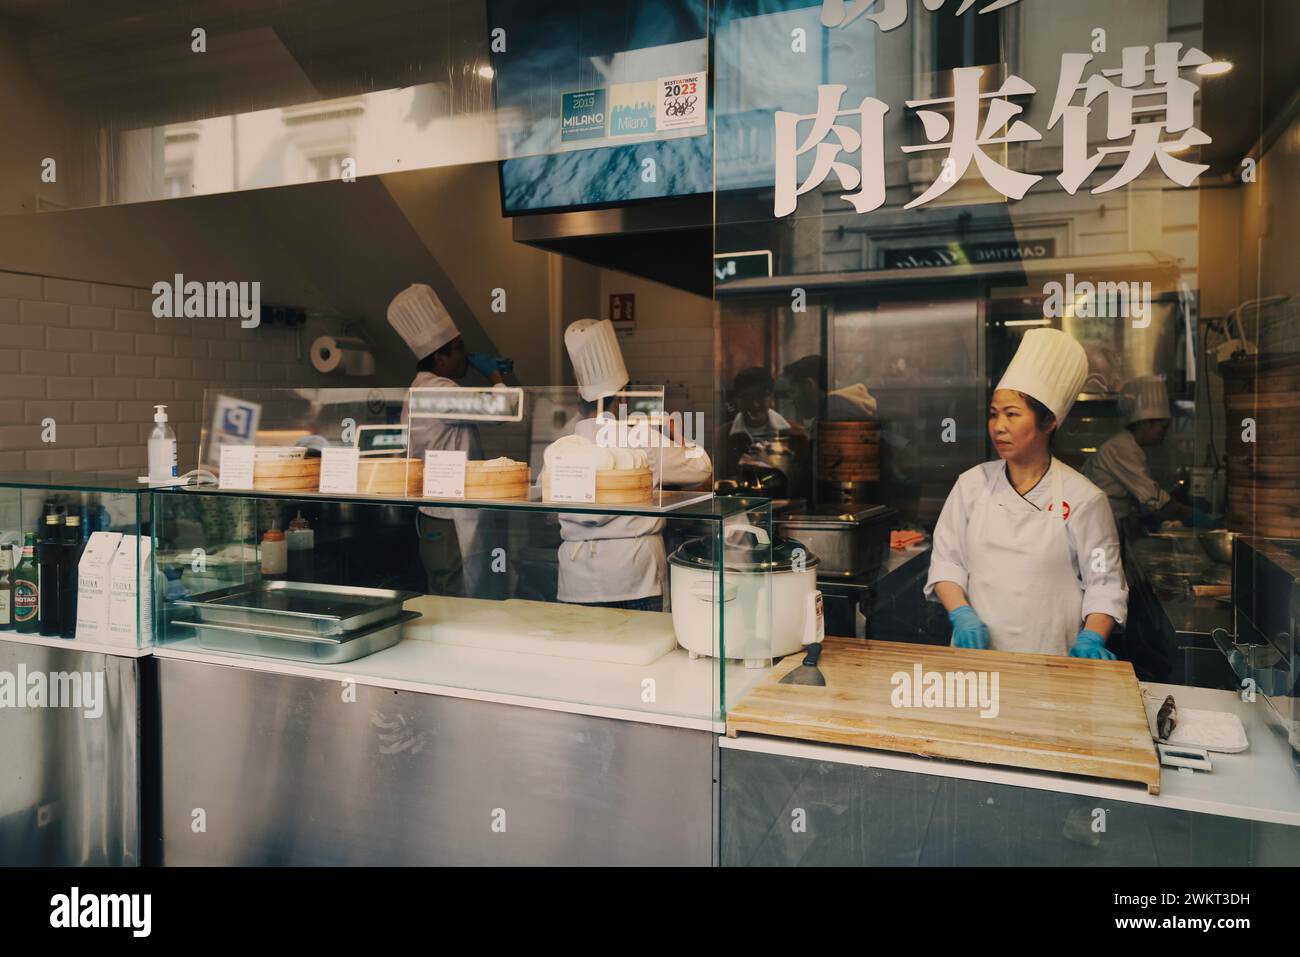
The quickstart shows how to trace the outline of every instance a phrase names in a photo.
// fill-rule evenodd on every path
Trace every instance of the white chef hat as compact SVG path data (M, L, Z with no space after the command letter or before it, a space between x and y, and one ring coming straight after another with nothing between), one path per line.
M1120 406L1127 424L1149 419L1168 419L1172 417L1166 384L1161 376L1149 375L1132 379L1123 386Z
M580 394L585 401L591 402L622 390L629 382L629 376L612 322L608 320L583 319L572 323L565 331L565 344L574 368Z
M1083 346L1065 332L1054 329L1034 329L1025 334L1017 351L996 389L1014 390L1033 397L1051 410L1059 425L1067 417L1088 375L1088 359Z
M450 315L433 289L425 284L412 284L396 296L390 303L387 313L388 322L400 335L418 359L423 359L459 336L460 332Z

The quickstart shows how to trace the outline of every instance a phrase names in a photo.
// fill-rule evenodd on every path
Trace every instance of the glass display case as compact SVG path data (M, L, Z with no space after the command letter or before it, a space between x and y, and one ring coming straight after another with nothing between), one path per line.
M682 424L663 415L663 388L632 388L600 403L586 403L571 389L256 390L208 398L200 484L167 489L155 497L153 535L159 644L171 654L237 655L271 668L320 669L369 683L418 690L454 689L518 700L545 700L709 728L724 717L727 700L758 681L772 661L816 639L815 557L795 542L773 543L770 502L710 494L711 460ZM643 482L610 481L636 472Z
M138 481L134 473L32 471L0 474L0 638L60 643L103 651L119 649L133 653L152 644L152 571L150 527L151 487Z

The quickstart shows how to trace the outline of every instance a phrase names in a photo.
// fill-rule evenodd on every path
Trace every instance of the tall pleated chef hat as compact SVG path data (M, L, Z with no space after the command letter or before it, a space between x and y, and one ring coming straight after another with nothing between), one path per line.
M1069 413L1088 375L1088 360L1083 346L1065 332L1054 329L1034 329L1025 334L1016 353L996 388L1018 391L1036 399L1053 412L1059 426Z
M413 284L393 298L388 308L387 315L388 322L399 334L418 359L423 359L444 346L461 334L459 330L434 290L426 284Z
M1161 377L1152 375L1133 378L1122 387L1121 408L1125 415L1126 424L1151 419L1168 419L1172 417L1166 384Z
M629 376L613 325L610 320L583 319L572 323L565 331L565 344L574 368L580 394L585 401L591 402L622 390L629 382Z

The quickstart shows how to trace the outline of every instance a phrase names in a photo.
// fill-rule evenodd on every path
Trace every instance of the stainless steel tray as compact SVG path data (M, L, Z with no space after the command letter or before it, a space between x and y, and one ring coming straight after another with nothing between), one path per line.
M416 612L401 612L398 617L367 629L338 637L308 636L293 632L178 619L171 624L193 628L199 644L206 649L224 652L326 664L349 662L388 648L400 642L403 627L408 622L422 616Z
M400 614L404 601L418 596L415 592L285 581L257 581L205 593L174 602L177 606L189 609L195 620L206 623L231 625L280 632L293 632L303 636L339 637L360 631L390 620Z

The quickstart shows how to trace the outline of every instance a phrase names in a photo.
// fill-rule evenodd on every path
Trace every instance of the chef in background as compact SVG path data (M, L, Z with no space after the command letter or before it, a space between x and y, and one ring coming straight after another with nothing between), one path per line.
M491 549L504 544L504 524L499 513L462 508L420 508L418 519L421 558L427 573L430 595L506 598L506 576L490 572ZM514 362L484 353L467 353L461 333L435 291L427 284L413 284L396 296L389 305L387 319L417 357L416 375L409 388L455 388L473 367L495 386L504 386L503 374L512 370ZM472 421L424 418L408 422L409 405L403 412L403 422L408 425L409 456L422 461L426 450L465 451L469 460L484 459L478 425Z
M1052 455L1052 437L1069 412L1088 374L1088 359L1081 345L1060 330L1038 329L1028 332L989 401L988 431L1000 458L963 472L950 492L934 532L933 554L924 594L942 601L953 627L953 646L1112 659L1105 642L1126 613L1127 591L1120 562L1118 537L1106 496L1095 485Z
M774 409L775 383L771 375L766 369L755 367L743 370L735 377L733 389L734 401L739 411L733 421L730 432L732 437L744 437L752 445L791 431L792 425Z
M1142 376L1126 382L1122 390L1120 405L1126 421L1125 428L1106 441L1085 463L1082 473L1106 494L1117 522L1129 533L1138 533L1141 521L1158 522L1163 519L1184 520L1192 514L1189 507L1173 499L1150 475L1145 449L1157 447L1164 441L1171 424L1171 410L1165 381L1159 376Z
M558 599L563 602L638 610L662 611L667 562L663 534L666 523L662 518L582 513L561 513L559 520L562 542L559 550ZM632 427L610 407L598 418L594 414L577 422L574 433L595 442L613 432L616 444L623 448L644 447L643 436L649 436L648 458L657 486L688 488L712 481L712 463L704 449L694 444L682 444L657 429ZM565 344L573 365L581 398L588 404L612 396L626 387L630 379L611 321L585 320L572 323L565 332Z
M861 382L827 392L827 376L823 357L813 353L785 366L781 376L785 390L793 400L793 420L814 437L819 419L829 421L864 421L874 418L877 410L877 401Z

